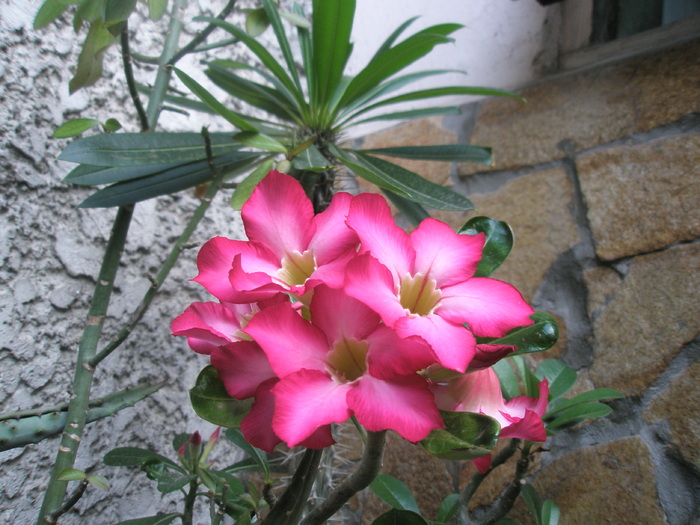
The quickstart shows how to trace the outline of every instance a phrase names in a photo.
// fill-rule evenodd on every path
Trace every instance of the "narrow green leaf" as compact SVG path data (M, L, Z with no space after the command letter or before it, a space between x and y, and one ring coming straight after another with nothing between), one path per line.
M181 469L178 465L168 458L152 451L136 447L118 447L105 454L103 461L105 465L114 466L141 467L147 461L162 463L176 469Z
M148 0L149 18L154 21L158 20L166 13L168 0Z
M150 133L132 133L102 134L84 138L71 142L61 153L58 158L65 161L95 166L116 167L125 167L149 165L166 165L207 159L204 139L200 133L174 133L152 132ZM215 157L239 151L241 146L234 142L230 133L210 133L212 152Z
M242 401L233 398L227 393L223 383L220 378L217 370L213 366L209 365L202 370L198 376L195 386L190 391L190 400L195 411L199 416L207 421L226 428L238 427L241 421L248 413L252 405L252 399Z
M503 397L507 400L517 396L521 395L518 376L510 365L508 360L503 359L492 365L492 369L497 373L501 386Z
M358 160L356 164L372 172L378 177L393 186L398 187L405 196L411 200L428 207L445 210L462 211L473 209L472 203L465 197L443 186L434 183L404 168L385 160L355 151L355 155Z
M429 525L429 523L419 514L413 511L394 509L391 510L379 516L372 523L372 525Z
M137 3L136 0L106 0L104 7L103 22L109 23L127 20L135 8Z
M355 159L349 152L329 143L327 146L334 157L353 171L356 175L381 188L392 192L407 198L411 198L399 185L389 181L382 176L376 173L374 169L359 159Z
M247 146L268 151L286 153L288 149L283 144L272 138L261 133L248 131L244 131L233 135L233 139Z
M64 179L65 182L69 182L73 184L89 186L108 184L139 178L176 167L179 164L153 165L126 167L117 167L113 168L101 166L94 166L86 164L81 164L72 170Z
M541 503L540 497L532 486L528 484L521 486L521 493L524 500L530 512L535 520L535 525L542 525L540 517Z
M78 118L67 121L57 128L52 135L55 138L66 138L76 136L93 127L101 125L101 121L96 119L84 118Z
M460 115L461 111L459 107L453 106L447 107L433 107L420 109L401 111L390 113L386 113L353 122L353 126L370 122L390 120L408 120L433 116L456 115Z
M547 359L540 364L534 374L540 379L546 378L549 384L550 400L559 398L571 389L576 381L577 377L576 372L561 361L557 359Z
M612 408L607 405L596 402L578 404L560 411L555 419L550 422L545 422L545 428L549 431L565 426L571 426L585 419L593 419L606 416L612 412Z
M122 521L114 525L167 525L171 523L176 519L182 516L178 513L172 513L168 514L164 514L148 517L139 518Z
M279 15L297 27L305 29L311 29L311 23L309 19L302 15L295 13L284 11L279 11Z
M390 475L380 474L370 483L369 487L378 497L393 508L401 510L408 510L419 513L418 506L409 488L402 482L396 478Z
M438 458L456 460L472 459L486 455L495 447L500 431L500 424L494 419L485 415L467 412L456 412L440 411L445 427L446 428L434 430L420 443L426 450Z
M496 220L482 216L472 217L467 223L466 222L458 232L459 234L476 235L483 233L485 237L485 243L483 248L482 257L475 272L475 277L488 277L503 263L511 251L513 244L514 238L512 230L506 222Z
M386 51L390 49L398 38L413 22L419 18L418 16L409 19L404 22L395 29L380 46L373 57L372 60Z
M421 205L407 199L393 192L382 189L382 191L386 197L414 226L418 226L421 222L430 216L426 210Z
M462 144L450 144L448 145L408 146L392 147L358 150L365 154L369 153L379 155L418 160L425 160L445 162L473 162L490 165L492 161L491 148Z
M255 9L247 9L241 10L246 13L245 24L246 32L252 37L257 37L265 31L270 24L267 14L264 8L259 8Z
M522 357L511 354L509 357L515 365L517 370L520 375L524 390L524 395L535 398L539 397L539 382L537 377L532 372L527 364Z
M61 0L46 0L39 9L34 19L33 28L38 30L46 26L61 16L69 6L69 3Z
M450 494L444 498L438 510L437 518L437 522L441 524L445 524L454 517L461 507L459 494Z
M61 471L57 476L57 480L62 481L72 481L81 480L86 478L86 473L81 470L70 468L68 468Z
M264 475L265 479L269 479L270 475L270 469L266 453L249 444L245 439L239 429L229 429L224 432L228 439L245 452L258 466Z
M305 74L309 94L316 84L315 73L313 62L313 46L311 36L311 30L297 24L297 36L299 44L302 61L303 70ZM294 11L296 15L306 18L303 8L299 3L295 2L294 7ZM315 98L310 99L315 101Z
M267 174L271 169L274 163L273 159L268 159L253 170L236 188L231 198L230 205L233 209L240 211L254 190L256 186Z
M228 109L195 80L185 73L177 68L173 67L174 72L187 88L193 93L206 105L233 125L238 128L244 131L257 131L257 128L249 122L241 115Z
M122 128L121 124L117 119L113 118L108 118L103 125L103 127L106 131L113 132L117 131Z
M100 475L92 475L87 477L87 481L94 487L99 490L106 491L110 491L110 485L104 477Z
M541 525L558 525L560 516L560 510L558 506L553 501L548 499L542 504L541 511Z
M537 312L529 317L535 322L528 326L515 328L511 330L504 336L500 338L477 338L478 343L501 345L514 345L519 348L513 355L518 355L543 351L549 349L557 342L559 333L556 321L547 312Z
M299 92L301 92L301 87L294 58L283 26L279 14L278 7L273 0L263 0L262 3L274 32L286 63L288 69L292 76L294 84Z
M333 167L331 162L323 156L316 146L312 144L303 151L294 157L292 164L293 167L301 171L327 171Z
M548 405L548 410L544 417L547 419L552 419L555 415L564 410L579 404L590 402L623 398L624 396L615 390L610 388L600 388L580 394L570 399L559 398Z

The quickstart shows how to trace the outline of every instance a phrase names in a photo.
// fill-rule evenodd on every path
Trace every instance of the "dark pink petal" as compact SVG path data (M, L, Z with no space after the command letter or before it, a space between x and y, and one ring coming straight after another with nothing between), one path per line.
M471 331L476 335L484 337L502 337L512 328L531 325L533 321L528 317L535 312L525 301L520 293L510 284L490 278L473 278L464 282L441 289L442 298L436 312L441 316L455 323L468 323Z
M412 272L414 262L416 255L411 245L409 236L400 228L396 224L393 218L389 207L384 198L376 194L364 193L355 197L351 202L347 223L357 234L361 243L361 253L369 253L387 267L392 273L398 282L406 275Z
M340 340L352 338L358 340L362 340L379 326L380 318L378 314L361 302L347 295L344 291L330 288L324 285L320 285L314 289L314 294L311 302L310 309L312 323L324 332L330 345Z
M260 449L272 454L276 445L283 442L275 433L272 427L272 420L275 406L274 397L271 390L277 382L277 379L271 379L262 384L256 393L254 402L250 412L244 418L241 423L241 431L247 442Z
M274 252L279 260L293 251L304 252L314 234L313 208L300 183L290 176L271 170L264 179L259 183L242 209L242 216L246 232L249 240L261 243Z
M347 265L356 256L356 252L349 251L332 261L317 267L305 283L305 290L309 290L320 284L325 284L333 288L341 288L345 280L345 273Z
M198 353L209 354L216 347L239 339L240 322L233 311L220 303L210 302L194 302L182 314L175 318L171 324L172 335L188 337L188 342L193 350Z
M347 294L362 302L378 313L387 325L393 326L396 321L406 315L406 310L401 306L397 293L397 287L389 270L376 259L368 254L356 257L346 267L345 290Z
M472 277L481 258L485 236L481 233L477 235L461 235L454 233L448 225L442 222L428 217L410 235L411 241L416 253L414 272L429 276L436 281L438 287L446 286L467 280Z
M216 368L228 394L237 399L245 399L253 396L260 384L272 378L276 377L265 354L257 343L246 341L239 341L222 347L218 347L211 353L211 363Z
M228 275L230 286L229 285L228 302L245 303L260 302L268 300L274 297L281 292L287 291L288 287L272 277L275 272L269 273L260 271L248 272L244 270L243 265L242 256L238 255L233 260L231 269Z
M385 325L381 325L370 335L365 339L369 344L367 356L368 371L374 377L380 379L388 379L398 375L406 375L417 372L436 362L436 357L431 348L420 337L399 337L396 332Z
M273 370L279 378L302 369L326 370L325 358L330 349L325 336L321 330L305 320L295 311L289 303L268 307L254 316L243 331L251 336L262 348L266 354Z
M525 411L530 410L541 416L546 412L548 401L549 389L547 380L545 379L538 383L539 391L539 397L535 398L524 396L518 396L506 401L504 410L508 415L518 417L524 417Z
M423 316L412 315L404 317L396 321L394 328L401 337L418 336L425 340L432 349L439 363L446 368L460 372L464 372L474 355L476 343L474 337L464 326L452 323L435 314Z
M220 300L225 301L230 294L230 284L228 278L234 257L247 249L247 243L222 237L214 237L205 243L200 250L197 257L198 275L193 280L201 285Z
M342 384L331 379L326 373L316 370L303 369L283 377L273 390L275 397L275 411L273 419L273 427L277 435L291 447L295 446L305 440L321 427L333 423L341 423L350 417L351 413L347 406L346 397L351 384Z
M510 421L508 425L502 428L499 438L516 438L525 439L531 441L546 441L546 431L540 416L531 410L526 410L523 418L514 418L504 414Z
M473 463L477 469L481 474L485 474L489 469L491 465L492 459L491 453L486 455L472 460Z
M319 450L331 446L336 443L332 435L330 424L318 428L312 435L299 443L299 445L308 448Z
M393 430L409 441L414 442L422 440L434 429L443 428L443 423L426 381L417 374L398 376L388 380L380 380L366 374L355 382L347 397L348 404L360 423L369 431Z
M476 344L476 353L469 365L469 370L477 370L490 367L497 362L517 350L517 346L507 345Z
M346 221L352 197L349 193L337 193L333 197L329 206L326 210L314 217L316 232L308 247L313 254L318 266L322 266L336 259L349 251L354 252L359 243L358 235L346 225Z

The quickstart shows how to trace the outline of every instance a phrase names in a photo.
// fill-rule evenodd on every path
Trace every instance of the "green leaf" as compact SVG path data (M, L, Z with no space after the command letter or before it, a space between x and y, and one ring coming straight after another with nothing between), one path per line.
M410 490L404 483L392 476L388 475L380 474L371 483L369 487L376 495L386 503L395 509L419 512L418 506Z
M482 232L485 236L485 243L483 248L482 257L475 272L475 277L488 277L503 263L511 251L514 239L512 230L506 222L496 220L482 216L472 217L467 223L466 222L458 232L459 234L476 235Z
M539 382L537 377L532 372L527 364L522 357L511 354L509 357L515 365L517 370L520 375L523 385L525 395L531 397L535 398L539 397Z
M418 513L411 511L395 509L393 509L377 517L372 523L372 525L429 525L429 523Z
M498 375L501 386L503 397L507 400L517 396L521 395L519 379L517 375L509 363L505 358L493 364L492 368L496 373Z
M552 420L553 416L564 410L579 404L597 401L623 398L624 396L615 390L610 388L600 388L580 394L570 399L560 398L549 403L547 412L543 418Z
M171 523L176 519L182 516L178 513L172 513L168 514L164 514L148 517L139 518L122 521L114 525L167 525Z
M540 519L541 501L539 496L535 490L531 485L527 484L521 487L521 493L524 500L530 512L535 520L535 525L542 525Z
M142 201L147 199L180 191L208 182L212 179L211 169L207 161L199 161L182 165L144 177L115 184L100 190L83 201L79 207L87 208L119 206ZM259 158L260 154L249 152L236 152L213 159L217 170L229 175L238 173L250 168Z
M370 171L377 177L387 182L392 186L397 187L401 190L400 194L404 194L407 198L422 205L433 208L454 211L464 211L473 209L472 203L465 197L443 186L434 183L409 170L385 160L355 151L358 162L350 166L354 171L355 165L364 168L363 173L356 173L364 178L364 171Z
M266 480L268 480L270 476L270 469L266 453L249 444L245 439L239 429L229 429L225 431L226 437L247 454L257 465L263 473Z
M479 146L456 144L446 145L410 146L381 148L360 150L363 154L371 153L379 155L403 158L408 159L438 161L443 162L473 162L488 165L492 164L491 149Z
M194 475L190 473L175 471L176 472L166 470L156 478L157 480L157 490L164 495L179 490L187 485L191 480L196 479Z
M187 433L179 433L173 438L172 445L175 452L178 453L184 444L188 442L190 438L191 434Z
M382 44L375 53L372 60L383 53L391 48L394 43L398 38L413 22L419 18L418 16L409 19L404 22L396 28Z
M547 312L536 312L529 317L534 321L534 324L528 326L515 328L511 330L504 336L500 338L477 338L477 343L500 345L514 345L518 347L517 351L510 355L518 355L543 351L549 349L557 342L559 333L557 323Z
M558 525L560 516L560 510L558 506L553 501L548 499L542 504L541 511L541 525Z
M329 170L333 167L331 162L325 158L315 145L312 144L293 158L292 165L293 167L301 171L315 171L320 172Z
M257 37L265 31L270 24L267 14L264 8L259 8L255 9L243 9L242 11L246 14L245 25L246 32L252 37Z
M94 166L86 164L80 164L69 173L64 179L65 182L69 182L73 184L91 186L115 183L139 178L179 166L176 164L153 165L126 167L114 167Z
M103 125L104 130L109 132L113 132L117 131L122 128L121 124L117 119L113 118L109 118Z
M561 361L557 359L547 359L540 364L536 370L535 374L540 380L546 378L549 384L550 400L552 400L562 396L572 388L577 378L576 372Z
M433 116L456 115L461 115L460 107L452 106L446 107L434 107L411 110L400 111L391 113L386 113L353 122L353 126L370 122L390 120L408 120Z
M256 186L267 174L271 170L274 160L269 158L253 170L236 188L231 198L230 205L233 209L240 211L254 190Z
M78 118L67 121L57 128L52 135L55 138L66 138L78 135L91 128L102 124L98 119Z
M177 68L173 67L173 70L186 87L202 101L206 105L233 125L238 128L244 131L257 131L257 128L249 122L241 115L228 109L195 80L185 73Z
M421 205L407 199L393 192L382 189L382 191L387 198L414 226L418 226L422 221L430 216L426 210Z
M246 131L238 133L233 136L233 139L247 146L268 151L286 153L288 149L282 144L273 138L257 132Z
M70 468L66 468L68 469L64 469L58 474L56 479L60 481L70 481L81 480L86 478L86 473L81 470Z
M314 107L318 109L327 108L330 100L341 81L343 72L351 51L350 37L355 13L355 0L336 1L320 0L313 0L312 51L314 82L310 87L310 99Z
M500 432L500 424L494 419L485 415L467 412L456 412L440 411L445 427L446 428L434 430L420 443L428 452L441 459L451 459L455 460L472 459L486 455L494 448Z
M159 20L165 14L167 7L168 0L147 0L148 2L149 18L154 21Z
M214 424L227 428L239 427L241 421L248 413L252 405L253 399L241 400L234 399L227 393L223 383L220 378L217 370L213 366L209 365L202 370L198 376L195 385L190 391L190 400L195 411L200 417Z
M69 83L69 91L71 95L81 88L92 85L101 77L103 68L103 56L106 49L116 41L116 37L111 33L108 26L100 21L92 22L79 56L76 72L74 76Z
M294 25L300 28L307 29L311 29L311 23L309 19L302 15L295 13L284 11L279 11L279 15Z
M69 144L59 155L59 160L95 166L118 167L153 165L168 165L205 159L207 158L204 139L200 133L176 133L153 132L149 133L132 133L102 134L80 139ZM212 152L215 157L240 150L241 146L233 141L230 133L210 133Z
M136 0L106 0L104 7L103 20L106 23L118 22L127 20L135 8L137 3Z
M565 426L572 426L586 419L593 419L606 416L612 412L612 408L604 404L595 402L583 403L564 409L558 413L557 417L552 422L545 422L545 428L549 431Z
M116 466L141 467L146 461L155 461L177 469L181 469L177 464L168 458L152 451L136 447L119 447L110 451L105 455L103 460L106 466Z
M69 6L69 2L61 0L46 0L39 9L35 17L33 25L33 29L40 29L46 26L61 16Z
M110 491L110 485L104 477L100 475L92 475L87 478L87 482L99 490L106 491Z
M300 93L302 89L292 51L279 15L278 7L273 0L263 0L262 3L274 32L283 55L288 69L292 76L294 84Z
M437 518L437 523L445 524L454 517L461 507L459 494L448 494L442 502L438 511Z

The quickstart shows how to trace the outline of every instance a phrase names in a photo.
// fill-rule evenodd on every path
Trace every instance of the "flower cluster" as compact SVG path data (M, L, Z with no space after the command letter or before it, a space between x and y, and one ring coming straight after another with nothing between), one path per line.
M501 424L502 434L543 441L542 411L547 398L546 382L542 384L540 399L517 398L504 403L495 373L488 367L515 349L510 346L477 344L475 337L501 337L513 328L532 324L533 311L513 286L495 279L474 277L484 244L484 235L456 235L446 224L428 217L409 235L396 225L386 202L380 195L337 193L326 210L316 216L300 184L291 177L272 170L257 187L241 211L248 242L216 237L207 242L199 252L197 281L220 302L194 303L172 322L172 333L187 337L192 350L209 355L229 394L236 399L255 398L252 408L240 426L248 442L270 453L279 442L319 449L334 444L330 426L353 417L370 432L391 429L412 442L423 440L432 430L444 427L439 410L476 411L495 417Z

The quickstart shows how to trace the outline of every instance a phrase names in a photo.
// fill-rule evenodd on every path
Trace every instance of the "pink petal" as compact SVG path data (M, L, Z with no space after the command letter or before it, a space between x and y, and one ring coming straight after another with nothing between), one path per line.
M272 427L272 420L275 406L274 397L271 390L277 382L277 379L271 379L262 384L256 393L254 402L250 412L244 418L241 423L241 431L247 442L254 446L271 454L277 444L283 442L275 433Z
M341 288L345 280L345 273L347 265L356 255L356 251L349 251L334 260L317 267L305 283L305 290L309 290L320 284L325 284L333 288Z
M491 453L486 455L472 460L473 463L477 469L481 474L485 474L489 469L491 465L492 459Z
M380 317L366 305L347 295L341 290L332 289L324 285L320 285L314 289L314 293L310 308L312 323L324 332L329 343L332 344L343 339L351 339L362 340L379 326Z
M361 243L361 253L369 253L387 267L392 273L398 282L406 275L411 273L416 255L411 245L409 236L396 225L390 210L384 198L376 194L364 193L355 197L351 203L347 223L357 234Z
M400 318L406 315L405 309L401 306L397 293L397 287L389 270L376 259L368 254L356 257L349 263L346 269L345 290L347 294L362 302L377 312L388 326L392 326Z
M442 222L428 217L410 235L411 241L416 253L414 273L421 273L435 280L438 287L446 286L467 280L472 277L481 258L484 242L484 234L474 235L461 235L454 233L448 225Z
M228 301L238 303L247 303L264 301L272 298L277 294L286 291L288 287L272 277L276 272L277 268L273 271L264 272L262 271L246 271L243 266L244 261L242 255L238 255L234 258L228 277L230 283L228 296Z
M273 429L291 448L305 440L321 427L333 423L341 423L350 417L351 413L347 406L346 397L351 385L335 382L323 371L303 369L282 378L273 390L275 397L275 411L273 419Z
M439 363L446 368L463 373L469 364L474 354L476 345L474 337L464 326L452 323L435 314L424 316L407 316L397 320L394 327L401 337L418 336L425 340L432 349Z
M315 257L318 266L324 265L336 259L349 251L354 252L359 243L358 235L346 225L346 219L349 211L350 203L353 197L347 193L337 193L333 197L329 206L326 210L314 217L314 222L316 226L316 232L308 247Z
M547 380L545 379L538 383L539 390L539 394L538 398L534 398L526 396L517 396L511 399L506 402L504 411L510 416L523 417L527 410L530 410L542 417L546 411L548 401L549 389Z
M320 427L309 437L299 443L299 445L304 447L319 450L331 446L336 443L332 435L331 428L331 424Z
M436 394L440 407L449 410L479 413L487 415L497 420L502 427L509 424L503 413L505 409L499 379L493 370L489 368L468 373L448 381L446 387L442 387Z
M248 238L252 241L260 242L274 252L279 260L293 251L304 252L314 234L313 207L299 182L290 176L271 170L264 179L259 183L242 209L242 216Z
M406 375L417 372L436 362L437 358L430 347L419 337L400 338L393 329L383 325L365 339L370 343L367 355L368 370L371 375L378 379L388 379L398 375Z
M476 370L490 367L497 362L517 350L517 346L507 345L476 344L476 353L469 365L469 370Z
M443 423L432 396L427 387L427 382L418 375L397 376L388 380L381 380L365 374L358 380L348 394L348 404L360 423L369 431L393 430L409 441L414 442L422 440L434 429L443 428Z
M201 285L219 299L225 301L230 294L231 287L228 278L234 257L246 249L247 242L233 240L222 237L214 237L205 243L200 250L197 257L198 275L193 280Z
M546 441L546 430L540 416L531 410L526 410L523 418L514 418L506 416L511 422L508 425L503 427L499 436L501 438L516 438L525 439L531 441Z
M441 289L442 298L436 312L441 316L455 323L468 323L471 330L475 335L486 337L502 337L512 328L532 325L533 321L528 317L535 312L525 301L520 293L510 284L490 278L473 278L464 282Z
M264 352L256 343L248 341L239 341L222 347L218 347L211 353L211 363L216 368L228 394L237 399L245 399L253 396L261 383L276 377Z
M292 307L289 303L268 307L254 316L243 331L251 336L262 348L266 354L273 369L279 378L302 369L326 370L325 358L329 350L329 345L323 332L315 326L303 319Z
M182 314L175 318L171 324L171 330L174 336L188 336L188 342L194 351L199 353L208 354L215 348L238 339L237 333L240 329L240 322L235 313L222 304L213 302L194 302Z

